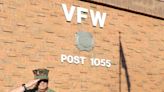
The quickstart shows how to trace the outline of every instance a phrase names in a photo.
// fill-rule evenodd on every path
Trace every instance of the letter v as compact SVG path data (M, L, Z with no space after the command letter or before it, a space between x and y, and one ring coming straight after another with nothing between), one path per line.
M75 6L71 6L71 8L69 12L68 11L66 4L62 4L62 6L66 19L66 20L70 22L71 21L76 7Z

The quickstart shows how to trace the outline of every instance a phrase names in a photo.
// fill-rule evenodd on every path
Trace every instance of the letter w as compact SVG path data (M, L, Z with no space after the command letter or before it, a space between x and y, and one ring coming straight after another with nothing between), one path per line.
M102 17L101 18L101 14L98 10L94 16L94 11L92 10L90 10L90 13L93 26L97 26L97 22L99 21L99 23L100 27L104 27L104 25L106 17L106 13L103 13Z

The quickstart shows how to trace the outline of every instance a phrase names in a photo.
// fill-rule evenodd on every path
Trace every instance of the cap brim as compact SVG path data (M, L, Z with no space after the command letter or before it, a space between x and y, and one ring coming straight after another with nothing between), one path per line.
M48 76L36 76L33 78L38 79L48 79Z

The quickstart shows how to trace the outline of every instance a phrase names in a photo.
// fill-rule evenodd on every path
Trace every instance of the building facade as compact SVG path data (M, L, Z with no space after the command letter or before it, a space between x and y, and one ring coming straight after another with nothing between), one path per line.
M141 14L131 12L106 5L103 5L103 2L95 3L97 2L87 2L76 0L0 0L0 77L0 92L8 92L12 89L17 87L22 84L28 82L29 80L33 80L33 75L32 70L39 68L46 68L50 70L49 75L50 82L49 86L57 92L164 92L164 38L163 36L164 32L163 9L159 15L160 18L155 18ZM96 26L93 26L93 22L91 14L91 10L100 12L101 14L106 13L104 25L101 27L98 21ZM68 21L62 4L66 5L67 10L70 11L72 6L73 14L70 21ZM86 38L79 41L79 37L83 35L79 32L92 34L89 36L84 36L81 38ZM80 10L78 7L88 11L86 12L81 11L80 14L88 18L79 17L78 10ZM78 18L82 21L78 24ZM98 61L92 62L92 59ZM66 57L63 59L62 55Z

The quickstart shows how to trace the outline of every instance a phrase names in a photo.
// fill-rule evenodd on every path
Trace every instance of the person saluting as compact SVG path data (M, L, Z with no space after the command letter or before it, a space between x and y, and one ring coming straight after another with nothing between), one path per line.
M35 79L27 83L23 84L19 87L12 90L11 92L55 92L55 91L49 88L48 85L49 80L48 76L49 70L45 69L35 69L34 71L33 69L34 78Z

